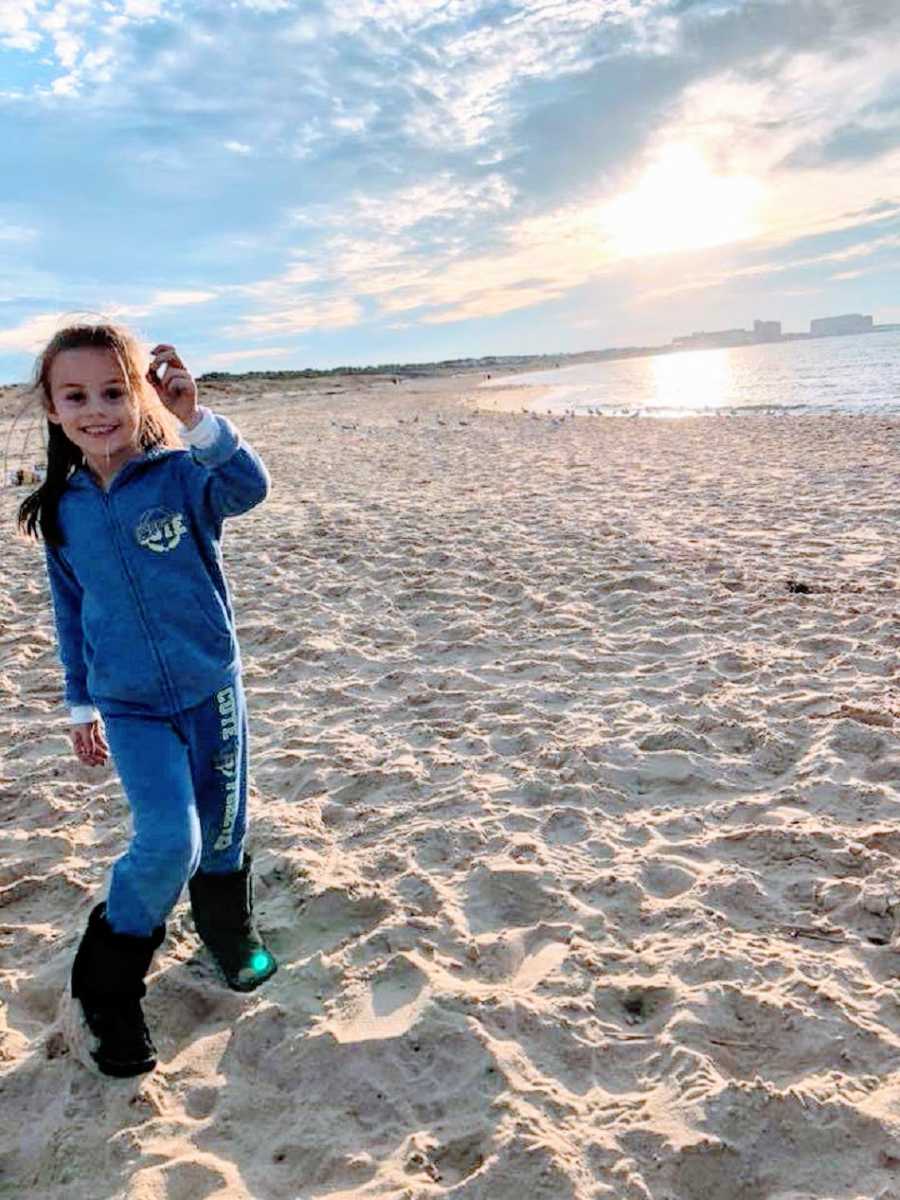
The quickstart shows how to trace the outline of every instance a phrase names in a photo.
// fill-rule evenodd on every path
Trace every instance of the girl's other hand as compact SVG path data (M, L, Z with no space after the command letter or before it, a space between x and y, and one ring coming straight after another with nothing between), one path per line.
M173 345L161 344L154 347L151 353L151 361L147 377L163 404L188 428L192 427L199 419L196 384ZM165 367L164 376L160 376L159 371L160 367Z
M108 747L99 719L90 722L71 725L70 731L75 753L83 764L93 766L103 765L107 762L109 755Z

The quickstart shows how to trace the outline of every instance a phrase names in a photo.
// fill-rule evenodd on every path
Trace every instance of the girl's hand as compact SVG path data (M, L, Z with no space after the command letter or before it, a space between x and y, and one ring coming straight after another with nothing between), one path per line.
M154 347L151 353L152 358L147 377L163 404L189 429L199 421L196 383L172 345L161 344ZM164 377L159 375L159 368L165 366Z
M70 728L74 751L81 762L86 765L95 766L106 764L109 756L108 746L99 719L86 723L74 724Z

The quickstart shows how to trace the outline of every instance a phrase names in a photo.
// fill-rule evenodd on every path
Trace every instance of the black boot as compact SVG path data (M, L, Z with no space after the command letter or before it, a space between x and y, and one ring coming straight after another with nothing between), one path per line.
M240 992L251 992L276 972L277 962L260 937L253 916L253 889L250 856L245 854L242 869L225 874L196 872L189 882L189 892L196 930L222 971L230 988Z
M151 1071L156 1065L156 1051L145 1024L140 1001L146 993L144 979L155 951L163 941L166 926L160 926L148 937L116 933L106 921L106 905L101 903L93 909L73 963L71 982L71 996L80 1002L87 1026L96 1042L89 1052L102 1073L116 1077L128 1077Z

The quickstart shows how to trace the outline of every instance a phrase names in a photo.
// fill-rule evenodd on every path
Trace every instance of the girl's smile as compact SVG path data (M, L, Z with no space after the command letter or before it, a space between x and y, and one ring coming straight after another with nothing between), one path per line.
M139 404L133 395L116 356L108 349L87 347L59 352L53 363L49 376L51 408L47 415L82 452L88 465L105 486L127 461L141 454Z
M91 436L107 436L113 432L119 426L116 424L102 426L86 426L82 428L84 432Z

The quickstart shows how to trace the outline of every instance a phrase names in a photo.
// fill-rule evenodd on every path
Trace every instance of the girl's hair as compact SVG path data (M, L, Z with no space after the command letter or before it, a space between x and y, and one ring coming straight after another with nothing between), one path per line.
M139 443L144 450L165 446L180 446L174 419L161 403L145 377L144 355L135 337L125 328L109 324L84 324L69 325L55 335L37 358L32 386L46 413L51 410L50 372L58 353L87 348L109 351L117 360L130 393L136 398L139 408ZM59 502L71 474L85 463L83 453L65 434L59 424L48 420L47 472L45 480L39 488L26 498L19 508L18 523L21 532L33 537L41 535L49 545L59 546L63 539L58 517Z

